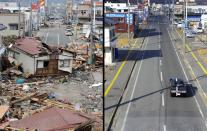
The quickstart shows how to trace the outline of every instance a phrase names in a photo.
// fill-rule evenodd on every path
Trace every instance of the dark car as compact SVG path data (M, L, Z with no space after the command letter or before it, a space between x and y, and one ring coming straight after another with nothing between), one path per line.
M176 78L171 78L170 81L169 85L170 83L170 93L172 97L175 96L179 96L183 95L186 96L188 92L188 89L191 88L192 88L192 84L190 84L186 82L185 83L182 79Z

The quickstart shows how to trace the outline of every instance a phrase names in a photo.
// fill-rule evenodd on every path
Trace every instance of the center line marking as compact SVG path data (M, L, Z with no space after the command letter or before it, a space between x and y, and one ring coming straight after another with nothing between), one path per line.
M166 131L166 125L163 125L163 130Z
M162 66L162 60L160 60L160 66Z
M138 79L141 69L143 61L143 60L145 53L143 53L142 56L141 62L139 67L137 77L136 77L134 86L132 92L130 99L131 101L133 98L133 97L137 83ZM121 128L121 131L124 131L125 126L127 118L131 104L131 102L130 102L127 107L127 108L124 118L123 124ZM145 50L146 48L148 43L148 39L146 40L146 44L144 48Z
M162 82L163 80L163 76L161 71L160 73L160 78Z

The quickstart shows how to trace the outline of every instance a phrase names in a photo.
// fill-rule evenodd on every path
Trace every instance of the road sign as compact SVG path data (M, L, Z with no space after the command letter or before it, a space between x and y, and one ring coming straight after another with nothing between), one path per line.
M113 13L109 13L111 14L106 14L106 17L121 18L124 18L125 16L125 14Z
M134 23L133 22L133 15L131 13L128 18L128 14L126 14L126 20L128 24L130 19L130 24Z

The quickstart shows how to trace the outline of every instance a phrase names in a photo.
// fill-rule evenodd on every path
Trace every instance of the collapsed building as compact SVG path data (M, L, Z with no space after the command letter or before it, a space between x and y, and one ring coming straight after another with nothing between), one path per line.
M73 57L74 53L70 51L58 48L59 47L50 46L44 43L43 43L35 38L29 37L24 37L26 38L21 38L17 39L15 43L9 48L8 49L8 58L10 62L20 66L20 68L19 68L23 73L40 76L52 75L64 73L72 73L72 69Z

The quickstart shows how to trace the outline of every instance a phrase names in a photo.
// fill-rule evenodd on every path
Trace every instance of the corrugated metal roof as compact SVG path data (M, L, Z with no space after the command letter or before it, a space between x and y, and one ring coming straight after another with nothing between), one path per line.
M77 127L79 125L89 121L89 119L88 118L71 111L67 109L64 109L56 107L53 107L33 115L22 119L17 121L14 121L10 122L10 126L14 128L23 129L27 128L32 129L38 129L42 131L53 130L68 129Z
M23 38L17 39L14 45L14 47L19 49L32 55L38 54L42 52L41 51L42 46L41 42L37 40L34 38L28 37Z

